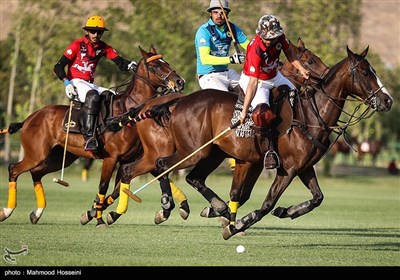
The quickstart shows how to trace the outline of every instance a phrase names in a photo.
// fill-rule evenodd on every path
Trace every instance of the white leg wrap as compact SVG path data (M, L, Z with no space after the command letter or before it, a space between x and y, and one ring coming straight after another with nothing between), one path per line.
M3 208L4 215L8 218L12 213L14 209L15 208Z
M34 210L33 211L38 219L39 218L40 218L43 212L44 208L36 208L38 209Z

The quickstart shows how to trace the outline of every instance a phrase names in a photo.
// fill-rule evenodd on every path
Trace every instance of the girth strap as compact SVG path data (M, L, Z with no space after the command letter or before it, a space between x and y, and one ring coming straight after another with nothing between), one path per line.
M327 151L328 147L324 145L319 141L314 138L313 137L308 131L306 126L298 121L299 120L293 119L292 124L293 126L297 126L310 141L320 149L324 151L324 152Z

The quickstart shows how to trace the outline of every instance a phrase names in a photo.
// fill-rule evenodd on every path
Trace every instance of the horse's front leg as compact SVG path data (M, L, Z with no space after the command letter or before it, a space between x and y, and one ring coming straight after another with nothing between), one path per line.
M285 218L289 217L292 219L294 219L310 212L321 204L323 200L323 194L319 186L315 171L313 167L310 167L298 175L301 180L306 187L310 190L313 196L312 199L286 208L284 207L278 207L271 213L280 218Z
M247 215L240 219L233 225L230 224L223 229L223 238L226 240L238 233L246 230L259 221L271 211L283 193L289 185L293 179L294 175L286 172L282 169L278 170L277 174L273 183L271 186L266 198L263 203L261 208L253 211Z
M115 159L108 158L103 160L102 171L99 186L99 191L96 195L91 209L82 213L80 221L82 225L84 225L91 221L93 218L97 218L97 223L96 227L103 227L107 226L102 217L103 212L105 208L107 208L107 204L111 201L109 198L105 198L109 185L116 163Z

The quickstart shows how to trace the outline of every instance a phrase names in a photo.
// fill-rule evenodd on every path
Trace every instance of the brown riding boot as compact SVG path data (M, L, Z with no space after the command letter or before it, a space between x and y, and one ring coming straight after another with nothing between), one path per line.
M278 162L279 160L275 151L270 150L266 152L264 159L264 168L267 169L274 169L279 167Z

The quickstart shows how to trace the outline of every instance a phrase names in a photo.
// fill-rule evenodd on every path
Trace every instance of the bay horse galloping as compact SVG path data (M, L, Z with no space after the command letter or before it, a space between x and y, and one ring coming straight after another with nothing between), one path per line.
M30 216L31 223L36 224L40 218L46 206L46 201L41 178L47 174L61 170L65 142L67 134L62 125L69 107L64 105L48 105L30 115L26 120L20 123L10 125L8 132L13 134L21 128L21 144L26 154L22 161L9 165L8 202L7 207L0 210L0 221L7 219L17 206L17 178L23 173L29 171L33 181L37 204L37 209L33 210ZM116 198L109 195L105 198L114 169L117 163L129 162L134 155L142 154L142 148L135 127L123 127L118 131L105 130L99 137L104 146L95 154L83 150L84 138L81 133L69 133L69 140L66 147L65 162L66 167L70 166L78 157L103 159L102 169L98 192L93 208L82 223L86 223L96 216L99 226L105 224L101 216L104 209L111 204ZM144 102L161 94L177 94L184 88L184 79L175 72L156 50L152 45L148 53L139 46L142 57L138 64L138 67L124 93L114 96L112 104L110 116L125 114L129 109L141 107Z
M168 99L173 103L178 103L177 107L188 106L193 110L194 116L189 111L185 118L180 118L181 127L187 138L196 143L196 148L207 141L220 129L221 125L227 125L230 121L238 97L237 93L209 89L192 93L193 97L184 96L174 100L169 96L161 97L148 101L140 113L144 113L148 109L158 105L162 108L169 106L163 105ZM126 165L122 168L121 183L121 188L128 188L131 180L137 176L141 175L153 170L160 176L163 170L156 169L156 160L161 157L166 157L181 149L179 139L174 136L175 132L171 130L169 124L164 127L157 124L160 112L154 112L154 117L142 120L136 124L144 149L144 155L136 161ZM203 159L205 164L196 166L186 177L189 184L198 189L190 178L201 168L204 179L221 164L224 159L230 156L215 145L211 145L198 154L185 164L186 168L194 165L199 161L193 159L199 159L208 156L207 160ZM320 59L306 48L303 41L299 38L297 47L291 43L291 47L297 58L310 73L316 83L329 69ZM156 213L155 223L159 224L167 219L169 215L169 204L173 203L168 192L168 173L160 179L160 184L166 186L162 191L163 195L162 210ZM289 62L285 63L282 70L296 85L303 85L303 79ZM106 219L109 224L116 221L122 214L120 210L110 212ZM189 146L183 155L187 155L194 150L193 146ZM201 190L207 188L201 180L202 185ZM237 162L245 162L236 156ZM195 140L202 132L207 133ZM255 141L248 137L247 141ZM211 107L209 102L215 102ZM211 156L207 154L212 150ZM206 166L207 172L202 168ZM172 109L172 115L176 114ZM197 131L191 131L192 127ZM185 146L185 140L181 143ZM210 100L213 95L215 99ZM210 120L215 117L215 121ZM204 96L205 100L201 101ZM208 194L203 194L208 197Z
M393 103L393 99L383 85L367 59L368 47L360 54L353 53L347 46L347 57L332 67L320 83L307 87L305 91L295 96L294 103L288 97L275 108L278 116L275 128L278 134L273 141L280 158L280 166L277 170L276 176L260 209L255 210L231 224L226 225L223 230L223 237L226 241L232 236L249 228L273 210L272 214L280 218L296 218L310 212L322 203L323 195L319 186L314 166L326 153L330 145L329 135L336 130L340 131L374 113L389 111ZM175 106L169 114L161 106L156 107L161 116L168 116L170 120L165 121L173 143L173 148L159 153L171 155L157 159L157 173L161 174L189 155L203 144L213 139L213 144L205 147L179 165L180 169L196 165L186 177L187 182L202 194L210 203L213 209L230 219L226 203L205 185L205 179L212 169L219 164L225 155L237 159L233 187L238 188L239 201L244 191L242 187L249 173L256 174L267 148L253 138L237 137L232 127L232 116L237 97L230 92L217 92L213 90L204 90L179 98L179 102L163 105L164 107ZM311 191L312 199L293 206L274 208L278 200L296 176L300 178L304 185ZM344 107L346 100L358 102L366 106L365 111L359 115L353 123L347 123L342 127L338 127L337 123ZM132 178L154 163L155 158L145 162L149 152L139 160L124 166L120 181L128 185ZM151 127L151 121L145 120L136 126L144 149L152 152L149 148L156 148L158 143L146 138L143 132ZM243 165L247 170L237 169L243 162L251 165ZM156 109L150 111L156 114Z

